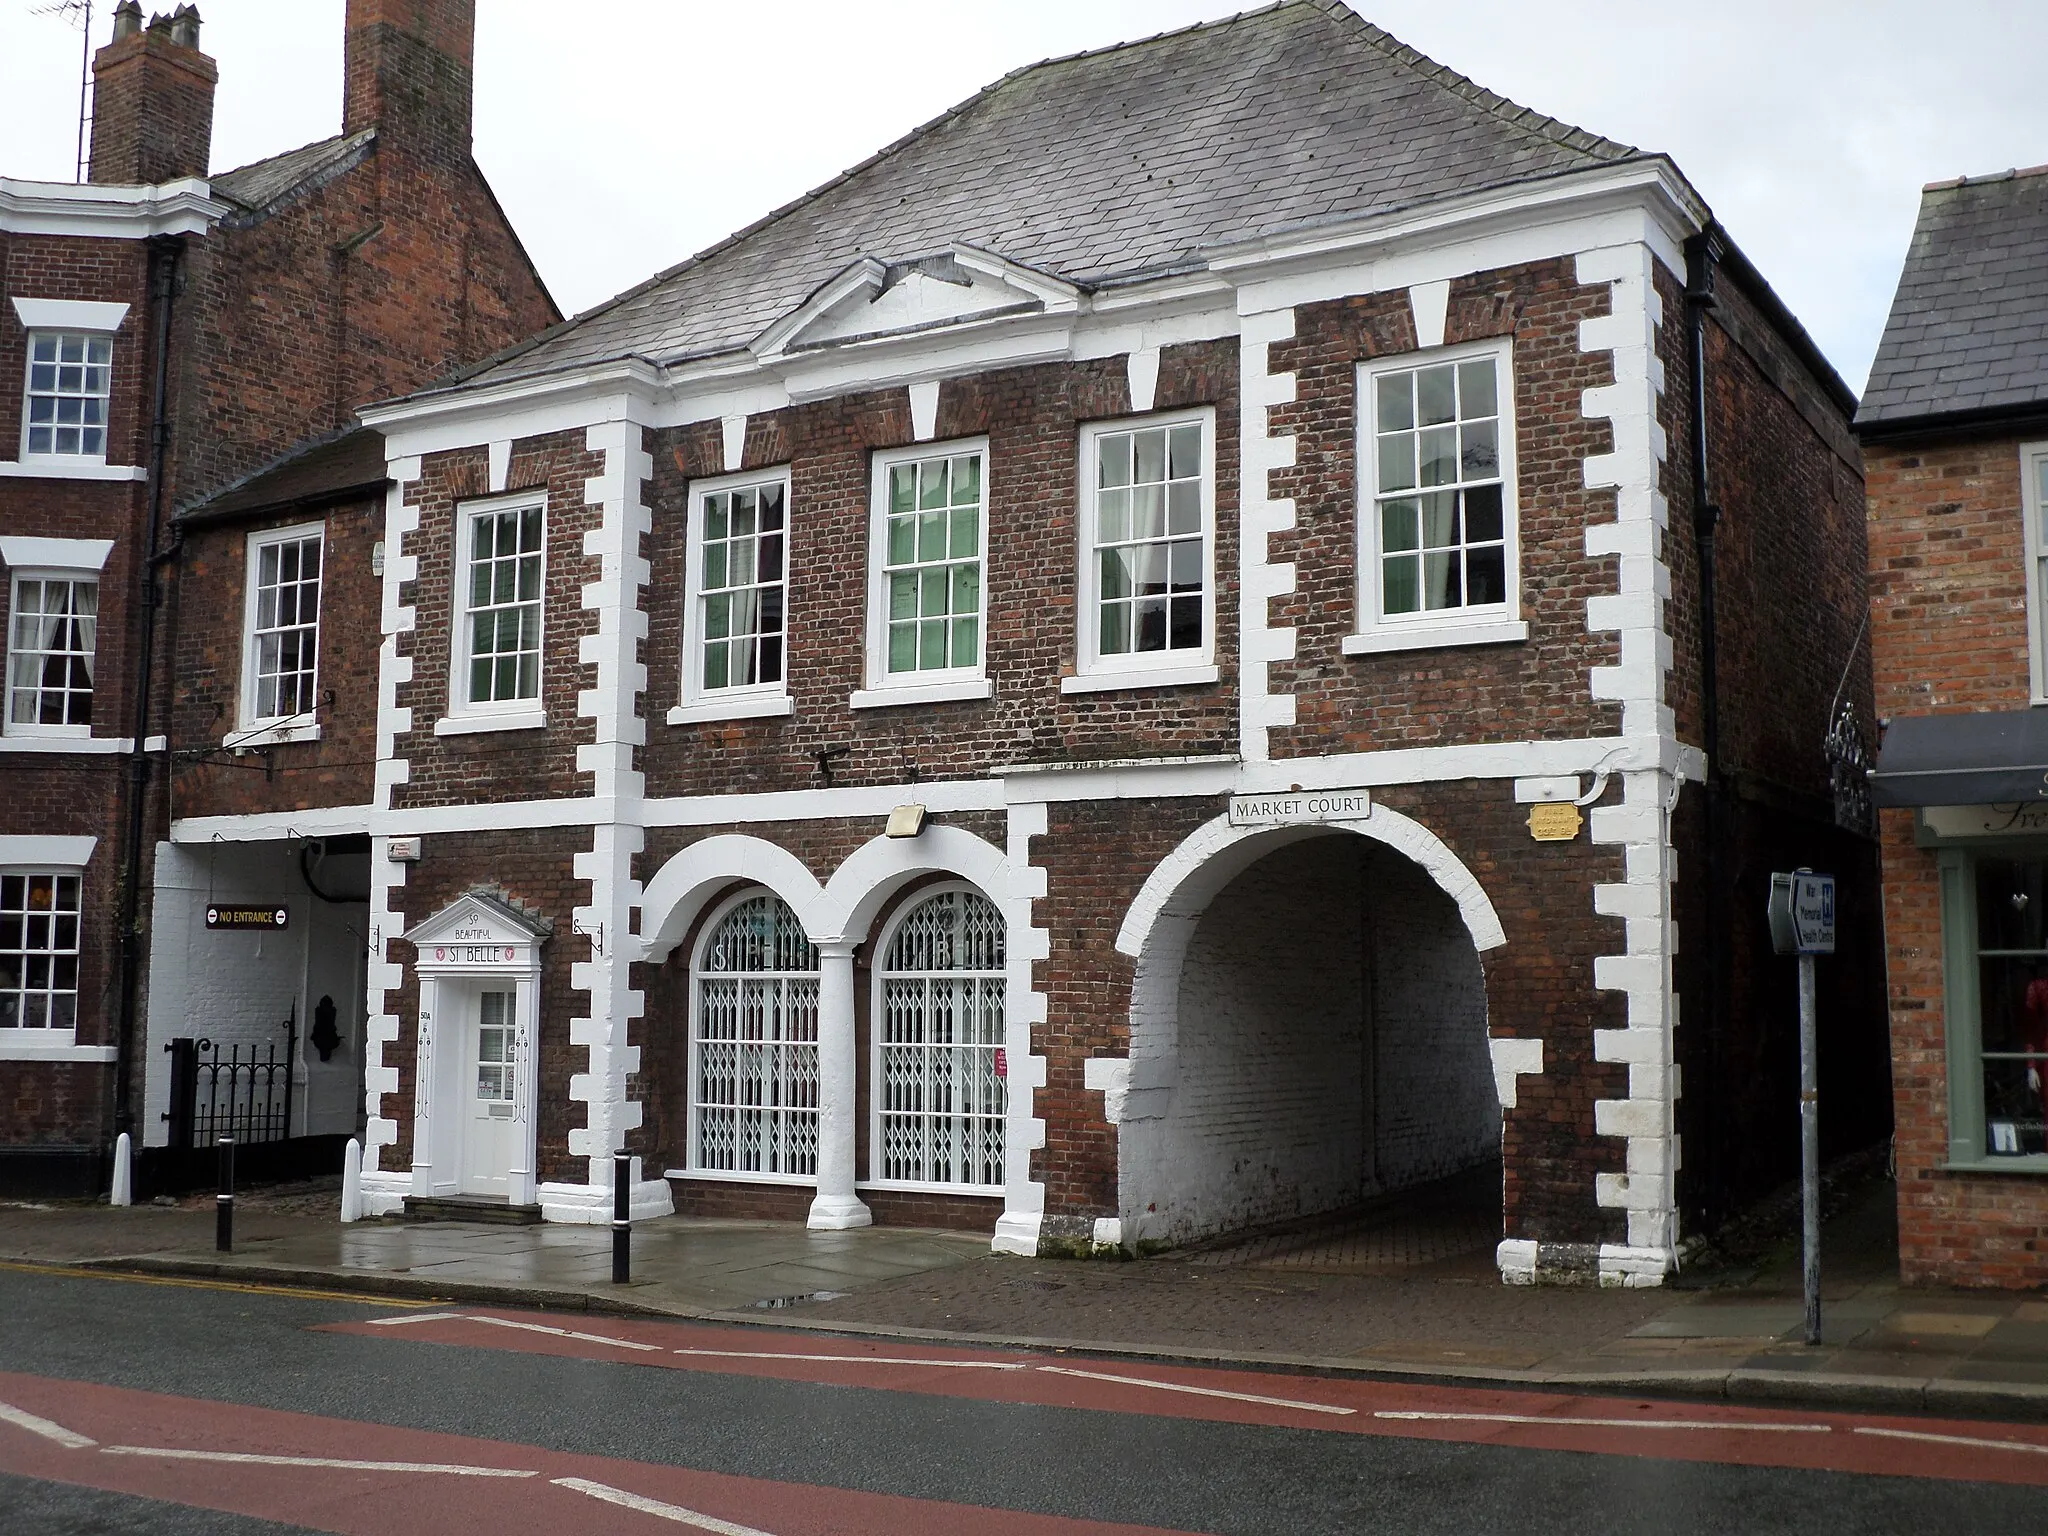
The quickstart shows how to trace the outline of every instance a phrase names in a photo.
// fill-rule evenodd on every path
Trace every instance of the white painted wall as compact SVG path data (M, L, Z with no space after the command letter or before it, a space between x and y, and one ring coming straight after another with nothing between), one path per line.
M297 843L278 842L190 847L158 844L149 962L142 1126L144 1146L163 1146L168 1138L170 1039L187 1035L258 1048L286 1039L281 1024L296 1007L300 1050L295 1087L294 1134L353 1133L362 1067L363 965L367 904L326 904L311 895L298 872ZM204 912L209 903L290 906L291 926L283 932L208 932ZM334 996L343 1043L326 1063L305 1042L313 1007L323 994ZM323 888L357 884L361 876L332 867L322 872Z
M1500 1114L1487 1045L1483 980L1478 957L1456 907L1421 869L1391 850L1340 832L1284 847L1237 876L1204 911L1188 948L1177 1002L1178 1047L1161 1114L1125 1120L1119 1144L1127 1238L1172 1241L1338 1208L1373 1194L1442 1176L1498 1155Z
M1397 1189L1448 1175L1500 1156L1501 1114L1488 1045L1486 999L1481 964L1454 904L1419 867L1389 850L1366 845L1365 880L1368 891L1376 1021L1374 1174L1366 1193Z

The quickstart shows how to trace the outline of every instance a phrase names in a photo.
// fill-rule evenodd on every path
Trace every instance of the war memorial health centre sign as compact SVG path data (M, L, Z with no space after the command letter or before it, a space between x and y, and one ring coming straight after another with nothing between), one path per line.
M1233 795L1228 803L1228 821L1232 827L1256 827L1356 821L1367 819L1372 808L1369 791L1358 789L1338 791L1292 792L1260 795Z

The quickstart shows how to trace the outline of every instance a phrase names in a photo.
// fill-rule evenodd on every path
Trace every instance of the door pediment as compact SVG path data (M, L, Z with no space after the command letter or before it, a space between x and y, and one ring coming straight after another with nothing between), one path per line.
M538 948L548 935L547 926L487 892L470 892L426 920L407 936L416 948L416 968L422 971L444 969L517 971L531 968L536 962Z

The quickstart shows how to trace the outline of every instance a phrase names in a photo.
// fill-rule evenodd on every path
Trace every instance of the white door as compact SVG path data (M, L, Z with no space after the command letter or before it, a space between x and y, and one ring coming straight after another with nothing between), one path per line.
M464 1138L460 1188L464 1193L507 1197L514 1150L514 1077L515 993L510 989L477 991L470 1012L465 1075Z

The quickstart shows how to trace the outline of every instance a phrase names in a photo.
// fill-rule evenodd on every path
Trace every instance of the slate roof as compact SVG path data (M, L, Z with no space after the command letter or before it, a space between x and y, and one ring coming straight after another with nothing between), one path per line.
M324 183L328 176L352 166L375 138L374 127L353 134L325 139L209 178L210 190L252 212L264 211L305 185Z
M2026 411L2048 405L2048 167L1930 185L1924 190L1916 229L1856 422L1859 429L1889 427L1936 417Z
M379 493L389 482L382 434L373 429L357 427L311 440L197 503L179 511L178 519L186 523L223 519L243 514L322 505L356 494Z
M1138 42L1042 63L1014 72L846 173L677 267L468 374L491 382L634 355L664 363L738 349L860 256L907 259L963 242L1085 287L1194 266L1207 247L1344 216L1394 210L1449 196L1640 157L1639 152L1513 104L1408 48L1336 0L1285 0L1268 8Z

